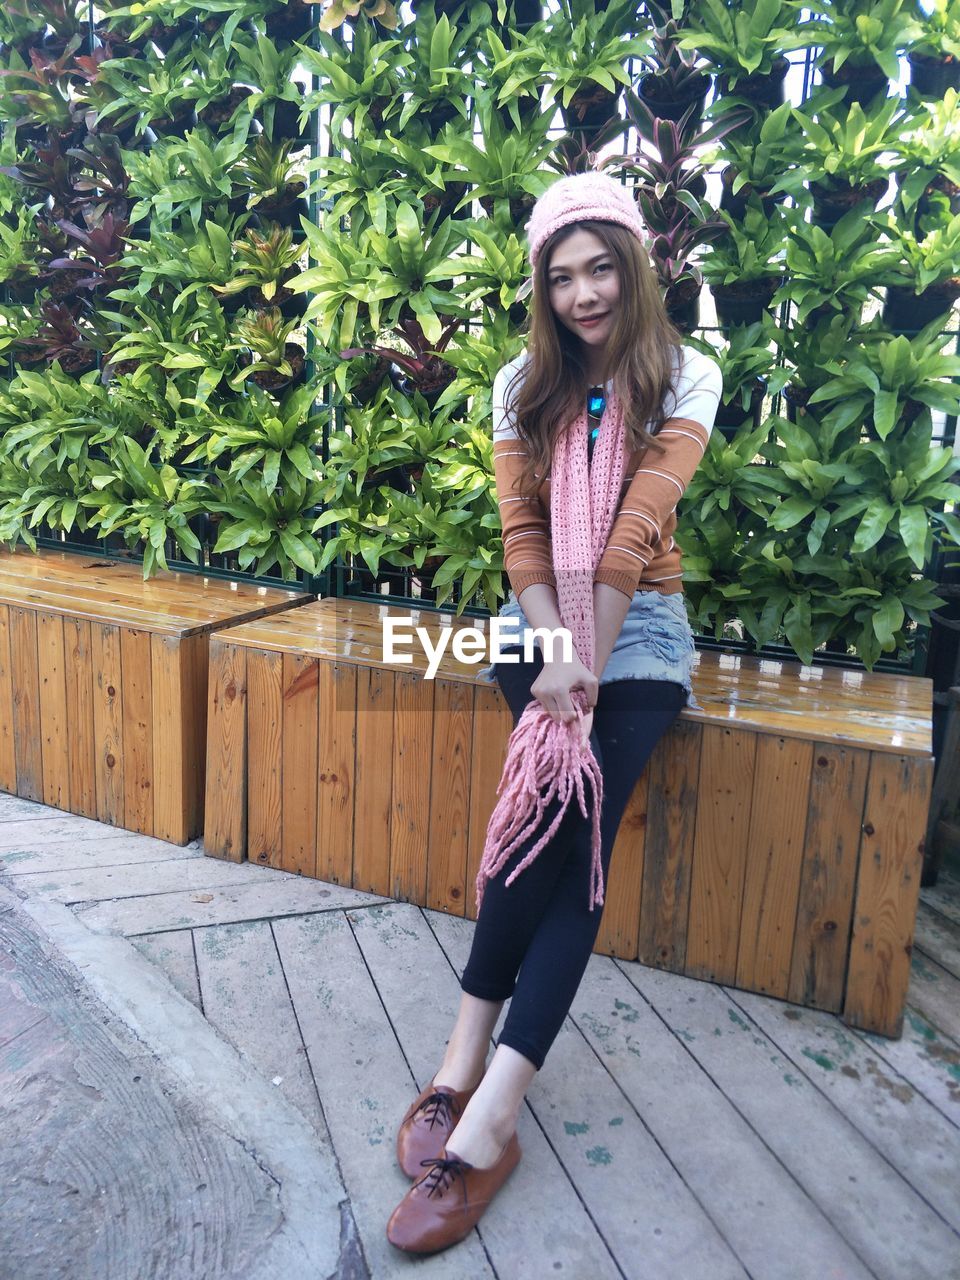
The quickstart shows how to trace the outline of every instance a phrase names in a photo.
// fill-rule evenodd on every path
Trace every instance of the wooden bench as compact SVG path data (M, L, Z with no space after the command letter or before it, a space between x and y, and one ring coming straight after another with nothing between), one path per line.
M212 629L289 608L304 601L302 594L186 573L166 573L144 582L139 564L59 552L0 551L0 789L118 826L182 844L201 834L202 821L208 639Z
M635 791L618 836L598 951L838 1013L847 1023L890 1036L899 1036L906 994L933 762L931 752L931 681L702 652L694 687L703 710L686 709L656 751ZM513 720L498 688L478 681L477 670L447 655L435 680L423 680L423 655L411 670L382 661L381 620L390 613L429 627L474 625L474 621L328 598L303 608L217 633L211 640L205 850L213 856L250 860L454 913L473 915L473 883Z

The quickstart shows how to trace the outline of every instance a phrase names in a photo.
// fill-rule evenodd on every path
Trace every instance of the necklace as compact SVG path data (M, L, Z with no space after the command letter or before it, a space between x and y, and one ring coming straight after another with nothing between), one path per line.
M602 417L606 406L604 390L602 386L595 386L588 389L587 404L587 410L588 418L596 420L596 424L588 432L588 462L592 460L592 452L599 434L600 425L599 421Z

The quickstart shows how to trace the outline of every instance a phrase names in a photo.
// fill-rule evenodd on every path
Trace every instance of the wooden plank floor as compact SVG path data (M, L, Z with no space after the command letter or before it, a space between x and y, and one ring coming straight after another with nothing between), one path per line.
M552 1054L531 1090L519 1131L525 1158L505 1193L464 1246L419 1264L436 1277L591 1280L867 1280L960 1280L960 876L946 871L935 889L922 890L904 1037L896 1042L848 1029L835 1016L596 955ZM385 1219L408 1185L393 1161L394 1126L418 1086L430 1079L452 1019L473 926L469 921L266 868L204 859L199 850L126 833L13 797L0 796L0 874L19 891L66 902L91 929L121 932L294 1104L319 1135L330 1132L372 1276L403 1276L411 1264L383 1239Z

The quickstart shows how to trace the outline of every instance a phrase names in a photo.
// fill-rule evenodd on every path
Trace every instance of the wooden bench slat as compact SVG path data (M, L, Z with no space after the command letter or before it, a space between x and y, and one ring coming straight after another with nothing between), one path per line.
M431 741L435 711L434 703L435 685L414 674L398 671L394 678L394 754L391 791L391 834L389 888L390 897L419 904L426 900L431 800L431 772L423 767L424 746Z
M70 808L69 734L67 708L65 649L63 619L57 615L37 614L37 642L39 685L39 710L42 733L41 752L42 761L43 799L45 804L66 809Z
M124 815L122 714L122 682L120 628L95 624L91 629L91 648L95 676L94 687L95 776L96 780L97 816L100 821L122 826Z
M121 631L121 657L124 691L122 707L124 758L124 828L149 835L154 830L152 709L151 642L150 632L125 629Z
M16 793L27 799L43 801L42 748L39 696L39 679L36 613L12 606L10 612L11 666L13 681L13 717L17 780Z
M94 727L94 679L91 644L91 622L84 620L64 617L62 621L66 667L66 696L69 762L69 811L91 818L96 818L96 751Z
M316 851L319 662L316 658L287 653L282 660L282 847L281 866L285 871L309 875L315 875Z
M473 689L461 682L443 679L435 681L434 703L433 751L430 769L432 780L427 865L427 905L458 915L464 915L467 891L467 832L469 827Z
M376 668L360 669L357 674L356 713L356 738L354 762L355 794L353 866L352 886L370 893L389 894L392 799L392 775L394 755L393 711L394 697L394 673Z
M319 705L317 815L317 875L320 879L338 884L349 884L352 876L355 820L355 784L356 718L359 670L351 665L321 662L318 691Z
M257 709L257 714L249 720L247 739L248 812L247 857L261 864L279 868L283 866L282 849L283 793L283 655L251 650L246 652L248 703Z
M11 626L9 607L0 603L0 789L9 792L16 792L17 782L14 719L14 685L11 664L10 630Z

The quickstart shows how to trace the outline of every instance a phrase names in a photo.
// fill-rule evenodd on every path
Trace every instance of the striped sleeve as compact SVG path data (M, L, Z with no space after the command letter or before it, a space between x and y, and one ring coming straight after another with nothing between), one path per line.
M556 582L552 562L549 515L538 495L525 497L520 494L518 482L528 456L524 444L515 431L507 403L508 386L520 362L514 362L500 370L494 382L493 400L494 470L502 530L505 568L515 597L533 583L547 583L555 588Z
M654 557L665 524L673 514L706 449L722 390L722 375L716 363L696 352L696 362L689 361L678 383L674 414L665 421L656 437L665 448L665 452L646 451L637 467L613 525L610 536L594 577L595 582L605 583L631 597L636 590L644 571Z

